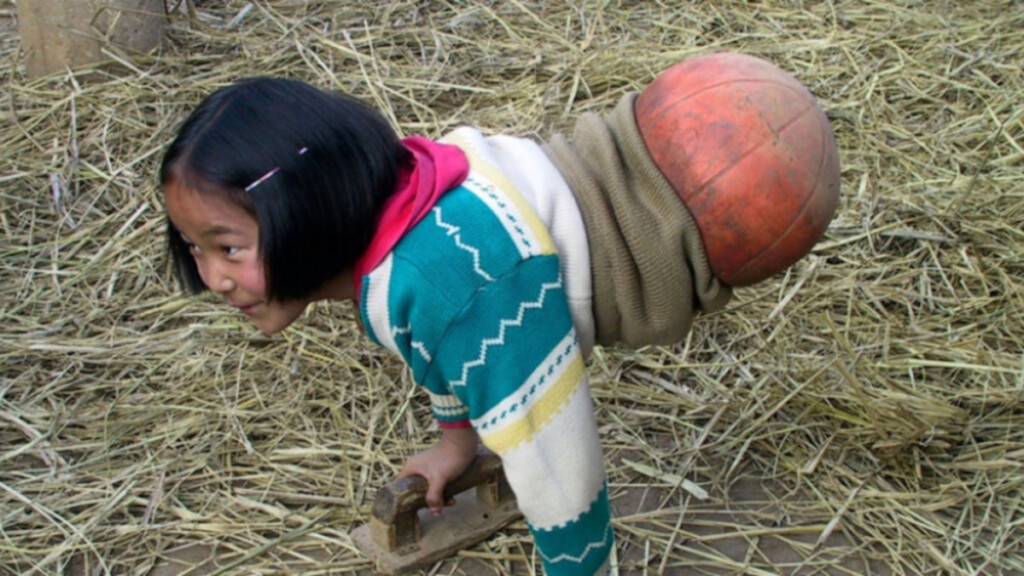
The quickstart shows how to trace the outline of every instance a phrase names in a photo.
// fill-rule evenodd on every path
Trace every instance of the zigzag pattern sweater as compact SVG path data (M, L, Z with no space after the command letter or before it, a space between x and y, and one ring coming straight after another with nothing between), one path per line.
M537 196L546 192L522 189L549 176L561 198L572 198L559 175L537 146L524 140L483 136L471 129L458 129L444 140L463 149L470 161L470 174L462 184L444 195L423 220L410 230L376 268L363 277L360 310L369 338L404 357L417 383L428 391L436 419L444 426L469 421L488 448L499 455L549 576L606 574L614 541L603 461L583 358L593 340L589 303L589 265L581 223L575 206L548 205L546 219L538 216ZM530 175L507 170L510 154ZM582 347L576 324L586 336ZM573 257L560 259L559 248Z

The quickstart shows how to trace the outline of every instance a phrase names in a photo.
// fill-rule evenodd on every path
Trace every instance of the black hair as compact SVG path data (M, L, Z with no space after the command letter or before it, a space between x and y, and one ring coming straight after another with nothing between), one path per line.
M218 90L206 97L185 121L164 155L159 176L162 187L174 181L203 194L221 194L253 215L259 226L259 245L269 298L279 300L307 298L332 278L352 267L368 246L373 234L377 216L385 200L396 190L400 169L412 160L393 129L380 113L350 96L323 91L302 82L276 78L252 78ZM168 248L173 268L183 287L194 294L207 289L185 242L167 219ZM276 168L272 176L246 191L249 186Z

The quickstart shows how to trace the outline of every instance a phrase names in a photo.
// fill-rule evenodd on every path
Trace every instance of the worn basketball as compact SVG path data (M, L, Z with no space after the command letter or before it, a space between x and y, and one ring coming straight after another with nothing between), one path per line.
M835 211L840 188L839 157L830 123L808 90L791 75L763 59L732 53L720 53L688 59L664 71L636 98L634 111L639 130L653 161L691 213L699 229L712 271L720 281L735 287L751 285L778 273L805 256L822 236Z

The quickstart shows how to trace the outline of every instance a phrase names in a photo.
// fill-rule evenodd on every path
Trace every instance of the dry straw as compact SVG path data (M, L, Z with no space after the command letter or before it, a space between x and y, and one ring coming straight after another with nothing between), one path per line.
M664 67L691 55L728 50L760 55L795 73L816 94L833 122L842 152L843 196L836 220L813 254L782 276L741 292L729 310L701 320L688 340L674 347L598 351L590 367L617 516L617 558L622 574L1024 574L1024 193L1024 5L1017 1L643 2L243 1L175 3L170 38L160 55L131 55L108 49L112 64L35 81L25 79L12 2L0 3L2 99L0 110L0 574L143 574L218 556L193 574L342 574L368 570L347 534L366 517L374 491L435 436L425 404L400 364L360 336L347 306L318 306L286 333L269 339L213 299L182 297L164 269L162 203L155 181L156 162L179 122L205 93L248 75L283 75L350 92L377 105L404 132L436 136L459 124L540 138L570 129L576 114L608 110L624 91L640 89ZM432 574L532 574L539 570L524 524L517 524Z

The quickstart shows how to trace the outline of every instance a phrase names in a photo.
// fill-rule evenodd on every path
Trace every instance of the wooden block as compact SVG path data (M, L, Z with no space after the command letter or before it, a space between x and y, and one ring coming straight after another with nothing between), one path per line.
M145 52L153 49L162 41L167 23L164 0L18 0L17 7L19 29L26 58L27 73L32 77L38 77L62 71L67 67L74 68L107 59L100 49L107 43L124 50Z
M396 480L380 490L375 500L370 522L356 529L352 535L357 547L373 559L382 574L400 574L445 558L482 541L501 528L521 517L513 495L501 469L500 458L482 449L474 462L466 472L446 487L445 498L455 502L439 516L434 516L425 506L427 481L420 477L409 477Z

